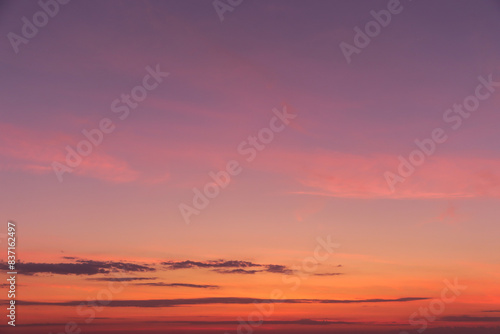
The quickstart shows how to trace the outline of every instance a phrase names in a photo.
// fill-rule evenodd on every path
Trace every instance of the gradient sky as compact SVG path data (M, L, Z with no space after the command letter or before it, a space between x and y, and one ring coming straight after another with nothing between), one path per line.
M0 246L6 247L7 220L17 221L19 271L17 329L0 323L1 333L60 333L71 320L85 333L237 333L239 317L246 319L255 309L252 300L267 300L275 288L284 292L289 302L272 304L275 309L255 331L262 333L322 333L415 332L421 327L409 324L409 317L439 298L447 280L468 286L466 290L428 325L427 333L492 333L500 327L500 248L499 244L500 154L500 86L455 130L442 118L446 111L474 93L481 77L500 82L500 1L401 0L402 11L347 64L339 43L353 44L355 29L374 19L369 11L386 9L389 1L245 0L220 20L211 0L127 1L71 0L15 53L7 34L22 34L23 16L30 19L41 8L37 1L0 1L0 98L0 221ZM178 207L182 203L192 205L193 191L212 181L208 172L219 172L232 160L239 161L242 171L187 225ZM97 128L103 118L111 119L116 128L59 183L52 166L54 161L64 163L67 145L74 147L85 138L81 131ZM433 130L442 127L448 138L392 193L383 174L387 171L397 173L400 155L407 159L417 147L414 141L430 138ZM142 83L148 66L170 73L123 121L111 108L113 101ZM238 145L268 126L276 108L297 115L250 163L238 151ZM293 290L283 280L299 275L302 261L314 254L319 239L329 237L340 246ZM91 308L78 309L79 302L98 299L117 275L129 283L87 323ZM0 250L0 260L6 261L6 251ZM7 290L3 285L1 300L6 300Z

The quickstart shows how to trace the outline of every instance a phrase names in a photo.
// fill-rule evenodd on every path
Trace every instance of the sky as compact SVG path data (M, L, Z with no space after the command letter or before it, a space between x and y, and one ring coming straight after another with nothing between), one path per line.
M0 197L1 333L341 333L448 334L497 333L500 328L500 248L499 244L500 154L498 125L500 121L500 2L496 0L465 1L395 0L201 0L17 1L0 1ZM15 223L16 298L8 297L8 222ZM16 299L15 329L5 308Z

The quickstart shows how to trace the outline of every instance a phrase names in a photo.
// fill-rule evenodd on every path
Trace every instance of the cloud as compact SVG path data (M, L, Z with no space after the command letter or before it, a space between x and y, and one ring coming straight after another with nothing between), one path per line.
M390 326L394 329L384 329L383 334L400 334L404 328L411 333L412 329L396 324L365 322L359 322L328 320L301 319L299 320L273 320L263 321L262 325L279 325L290 326L287 333L302 334L331 334L333 329L326 326L345 325L365 325L365 328L361 329L350 328L349 330L341 329L335 329L335 333L342 334L382 334L380 326ZM176 329L169 326L183 325L204 326L203 333L208 334L217 334L221 332L221 326L237 326L242 323L235 320L219 321L191 321L159 320L137 321L129 321L125 318L96 317L93 319L106 320L114 320L115 322L109 324L117 324L128 329L119 332L121 333L133 334L138 332L147 325L156 324L164 325L168 327L149 330L148 333L153 334L162 334L166 332L173 334L183 334L187 331L184 329ZM440 328L428 328L425 334L495 334L499 332L500 327L493 328L477 327L444 327ZM22 327L44 327L44 331L50 331L52 326L54 331L65 326L67 322L48 322L44 323L25 323ZM102 326L102 323L96 322L83 325L86 327ZM265 330L264 327L260 333L276 333L276 329ZM315 326L314 331L310 328L304 328L298 329L294 326ZM74 321L79 321L76 317Z
M423 165L416 168L417 171L402 183L397 183L394 194L390 189L385 179L385 172L389 171L397 174L399 163L398 156L380 153L368 155L353 154L323 149L305 151L295 149L278 151L268 152L262 151L262 159L252 165L252 168L287 175L297 181L297 190L288 192L292 194L325 197L352 198L401 198L414 199L445 198L449 199L458 198L472 198L477 197L496 198L500 197L500 159L469 156L449 156L435 155L428 157ZM321 203L318 203L314 210L321 210ZM309 162L305 166L304 161Z
M182 287L195 288L212 289L216 289L220 288L220 286L214 285L202 285L198 284L180 283L174 283L154 282L150 282L148 283L136 283L135 285L149 286L166 287Z
M9 283L1 283L0 286L0 288L8 288L12 285ZM17 284L16 282L16 286L27 286L23 284Z
M261 270L254 270L236 269L216 269L212 271L214 271L218 273L225 274L253 274L258 273L263 271Z
M113 272L149 272L156 271L155 267L149 265L117 261L98 261L82 259L65 255L64 259L71 260L75 260L71 263L43 263L21 262L17 265L20 274L29 275L40 274L44 273L66 275L70 274L79 275L86 275L109 274ZM167 270L196 269L208 269L214 272L222 274L237 274L252 275L258 273L266 273L292 275L294 271L286 266L277 264L260 264L247 261L233 260L221 260L195 261L187 260L185 261L167 261L162 263ZM95 277L87 280L100 281L131 281L152 280L158 277ZM337 273L318 273L317 276L330 276L341 275ZM7 263L0 263L0 269L7 269Z
M214 269L213 271L223 274L252 274L266 272L273 273L277 273L290 275L293 274L293 271L284 266L280 265L264 265L265 269L260 270L256 270L236 269Z
M317 273L313 274L313 276L332 276L345 275L342 273Z
M210 269L218 273L225 274L253 274L263 272L285 274L292 274L294 271L283 265L273 264L260 264L247 261L233 260L216 260L202 261L204 262L187 260L185 261L168 261L161 263L164 265L170 270L197 268ZM261 268L259 269L246 269L248 268Z
M156 277L100 277L96 278L87 278L87 280L100 281L120 282L138 281L147 280L153 280L158 278Z
M288 274L288 275L293 273L293 271L285 266L281 265L266 265L266 271L271 273L275 273Z
M176 269L199 268L240 268L257 267L261 267L262 265L246 261L239 261L231 260L233 261L217 260L208 261L202 262L192 261L186 260L188 261L171 261L163 262L162 264L167 266L168 269L176 270Z
M459 316L446 316L439 319L439 321L462 322L500 322L500 317L481 317L475 316L461 315Z
M39 174L46 173L54 173L52 163L56 161L64 164L66 156L65 146L69 145L73 147L81 140L85 139L80 133L70 136L59 133L55 134L50 131L45 131L30 129L0 122L0 160L2 163L0 170L19 170L31 173ZM74 174L103 180L116 183L130 182L138 179L140 173L129 166L127 162L118 158L105 153L100 150L96 150L92 154L82 160L81 164L73 170Z
M44 273L66 275L70 274L79 275L84 275L107 274L118 271L127 272L145 272L154 271L157 269L144 265L124 262L83 260L78 260L74 263L43 263L21 262L16 265L19 274L30 275ZM0 263L0 269L7 270L7 263Z
M108 307L140 307L145 308L168 307L175 307L189 305L230 304L242 304L265 303L296 304L346 304L369 303L407 302L431 299L426 297L408 297L392 299L370 299L348 300L339 300L301 299L282 299L278 300L266 299L261 299L238 297L211 297L207 298L196 298L174 299L133 300L115 300L111 301ZM23 301L19 301L19 305L39 305L62 306L74 306L86 302L80 301L51 302Z
M263 321L262 325L303 325L307 326L314 325L325 326L329 325L350 324L374 324L367 322L354 322L331 320L321 320L303 319L298 320L271 320ZM241 322L233 320L227 321L156 321L165 324L175 324L198 325L239 325Z

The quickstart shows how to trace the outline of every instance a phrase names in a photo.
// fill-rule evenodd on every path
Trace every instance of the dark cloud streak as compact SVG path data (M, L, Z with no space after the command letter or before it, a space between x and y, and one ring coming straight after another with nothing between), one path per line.
M150 266L126 262L104 261L82 260L78 260L73 263L44 263L20 262L15 266L19 274L27 275L31 275L44 273L49 274L70 275L86 275L107 274L118 271L125 272L146 272L155 271L156 269ZM6 263L0 263L0 269L7 270L8 267Z
M158 278L156 277L99 277L97 278L88 278L85 280L98 281L117 282L124 282L137 281L150 280L154 280Z
M162 265L166 266L166 270L193 269L210 269L215 272L222 274L245 274L270 273L291 275L295 272L286 266L275 264L259 264L248 261L232 260L212 260L200 262L201 261L195 261L187 260L185 261L170 261L162 262Z
M212 289L216 289L220 288L220 286L214 285L203 285L199 284L181 283L174 283L154 282L150 282L148 283L135 283L135 285L146 286L167 287L182 287L195 288Z
M500 322L500 317L481 317L475 316L461 315L459 316L448 316L442 317L438 320L440 321L461 322Z
M408 297L393 299L371 299L349 300L330 300L308 299L282 299L278 300L262 299L235 297L212 297L210 298L197 298L175 299L136 300L113 300L107 307L141 307L145 308L154 307L174 307L190 305L226 304L242 304L265 303L294 304L337 304L372 303L403 302L407 302L423 300L427 300L430 298L416 297ZM74 306L86 302L80 301L53 302L19 301L17 303L21 305L40 305L63 306Z

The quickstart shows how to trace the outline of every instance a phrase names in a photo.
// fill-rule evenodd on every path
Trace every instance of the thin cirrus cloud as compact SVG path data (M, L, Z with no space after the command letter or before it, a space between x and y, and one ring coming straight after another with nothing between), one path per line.
M221 274L245 274L250 275L262 272L262 270L254 270L236 269L215 269L212 271L214 271Z
M399 161L397 156L382 154L374 154L369 156L324 150L317 150L313 152L281 150L271 152L275 159L265 159L266 152L262 152L263 158L255 164L255 168L285 174L296 180L298 190L291 192L297 194L333 197L356 198L407 198L412 199L447 198L466 198L483 197L496 198L500 197L500 159L475 157L443 156L430 156L422 165L415 168L415 172L406 178L404 182L396 184L396 191L392 193L383 174L387 171L398 174ZM308 161L307 166L302 161Z
M313 276L332 276L345 275L342 273L317 273L313 274Z
M317 150L313 152L281 149L273 149L272 152L263 152L250 167L271 173L289 174L297 183L296 194L351 198L447 198L500 197L500 159L491 158L446 156L437 155L428 157L422 166L417 167L415 173L396 185L396 191L392 193L383 175L387 171L398 174L399 157L385 154L359 155L328 150ZM0 123L0 161L2 170L19 170L30 173L53 173L52 161L65 162L64 146L78 143L78 138L64 135L53 135L40 132L35 134L31 131L5 123ZM97 150L82 160L81 164L72 170L74 174L118 183L129 182L139 182L149 184L163 183L171 179L168 172L150 179L144 178L141 171L133 169L124 160ZM187 159L181 151L172 150L169 156ZM223 147L214 147L215 151L224 155L227 150ZM199 156L194 152L190 151L190 156ZM148 148L152 153L157 148ZM163 156L163 154L152 154L152 156ZM309 162L305 167L303 161Z
M408 302L426 300L431 299L426 297L407 297L391 299L361 299L357 300L309 299L283 299L279 300L237 297L213 297L211 298L196 298L174 299L130 300L115 300L111 301L108 307L137 307L146 308L175 307L189 305L234 304L239 304L241 305L257 303L269 303L292 304L349 304L372 303ZM80 305L83 301L75 300L76 301L54 302L19 301L20 305L32 306L36 305L59 306L71 306Z
M147 283L136 283L135 285L145 286L164 287L183 287L190 288L211 289L218 289L221 287L217 285L206 285L200 284L180 283L175 283L155 282L149 282Z
M311 328L315 328L314 333L323 334L330 334L333 330L327 326L371 326L370 328L357 329L354 327L350 327L348 331L338 329L338 333L343 334L347 333L352 334L381 334L381 326L389 326L393 329L386 329L382 332L389 334L399 334L404 329L408 329L407 325L394 323L390 324L385 323L341 321L326 319L322 320L304 319L298 320L271 320L263 321L262 325L275 325L288 326L286 333L303 334L308 334L312 333ZM114 318L96 317L95 319L120 321L118 323L128 329L134 329L138 332L147 325L154 324L162 324L172 326L180 325L203 326L209 326L209 328L203 328L203 333L217 334L222 330L217 326L238 326L242 322L232 321L184 321L154 320L130 322L125 322L120 318ZM445 328L426 328L426 334L490 334L497 333L500 328L471 327L457 328L443 327ZM34 323L22 325L25 327L48 327L53 326L59 328L64 327L68 322L53 322L51 323ZM152 329L147 333L156 334L161 334L165 333L165 329L160 329L156 330ZM168 332L174 334L184 334L182 330L169 329ZM95 322L84 325L92 327L102 325ZM308 328L295 328L298 326L311 326ZM271 333L263 328L261 333ZM127 331L126 333L133 333L131 331ZM377 329L372 327L377 325ZM125 333L122 329L121 333ZM395 328L402 327L399 329Z
M31 173L54 173L52 166L53 161L65 164L65 148L68 144L73 147L83 138L78 139L70 136L60 134L56 135L44 132L31 130L4 123L0 123L0 166L1 170L19 170ZM83 158L81 164L74 168L72 172L77 175L85 176L117 183L130 182L138 179L140 173L129 166L126 162L105 153L94 148L95 152L93 152L88 156ZM65 172L64 176L69 175Z
M156 277L100 277L96 278L87 278L87 280L95 281L114 282L130 282L135 281L154 280L158 278Z
M254 270L252 269L250 270L238 268L239 269L214 269L215 272L223 274L253 274L265 272L270 273L284 274L289 275L293 274L293 271L285 266L279 265L263 265L265 269L259 270Z
M263 321L261 325L290 325L317 326L340 325L354 325L375 324L371 322L357 322L333 320L298 319L300 320L271 320ZM197 326L212 325L212 326L219 325L238 325L241 323L237 321L199 321L195 320L189 321L154 320L149 320L146 322L142 321L138 321L127 323L127 325L135 325L152 324L156 323L168 325L176 325L180 324ZM24 326L41 326L64 325L66 323L35 323L31 324L27 324ZM122 318L99 317L94 319L107 320L120 320L120 323L123 324Z
M75 148L79 141L86 139L78 132L71 136L61 133L55 134L46 131L34 130L5 123L0 123L0 161L0 170L19 171L35 174L53 174L56 181L56 176L52 163L57 162L66 166L66 145ZM63 180L72 174L79 176L101 180L113 183L123 183L136 182L147 185L162 184L170 180L171 174L166 168L154 171L131 167L127 160L115 154L112 147L106 145L106 151L100 147L94 147L92 153L82 159L80 164L75 167L71 167L71 172L62 173Z
M234 269L214 269L215 272L223 274L249 274L249 275L263 272L276 273L288 275L292 275L294 272L292 270L280 265L269 265L267 269L263 270L256 270ZM311 276L334 276L343 275L343 273L315 273Z
M300 319L298 320L271 320L263 321L261 325L290 325L317 326L340 325L354 325L375 324L370 322L355 322L347 321L331 320L327 319L323 320L305 319ZM238 325L242 322L234 321L195 321L197 320L189 321L163 321L153 321L158 323L167 324L176 324L199 325Z
M500 317L481 317L475 316L461 315L459 316L448 316L442 317L438 320L440 321L461 322L500 322Z

